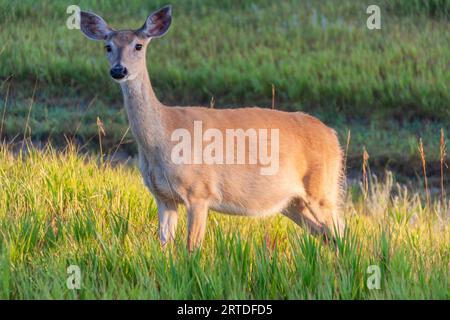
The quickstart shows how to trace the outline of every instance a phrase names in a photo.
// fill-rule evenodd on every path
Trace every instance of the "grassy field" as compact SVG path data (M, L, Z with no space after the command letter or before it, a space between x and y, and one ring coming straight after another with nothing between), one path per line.
M183 213L176 243L163 251L158 242L156 205L143 184L134 162L136 146L129 132L120 90L109 78L103 45L87 40L79 31L66 28L68 1L0 0L0 299L90 298L189 299L215 298L286 299L450 299L450 200L439 201L442 166L445 186L450 186L448 155L442 155L441 128L445 142L450 141L450 0L285 0L281 1L195 0L77 1L81 8L99 13L115 28L138 28L152 11L169 2L173 5L174 22L168 35L151 43L147 59L153 85L160 100L169 105L209 105L213 96L216 108L257 105L270 108L272 101L272 84L276 89L276 109L310 112L337 130L345 152L349 184L343 208L349 229L337 252L281 216L255 220L210 213L203 250L189 256L185 248L185 217ZM382 30L368 30L366 8L373 3L381 7ZM368 190L360 186L362 150L369 152L369 165L380 178L369 177ZM81 290L73 291L66 287L68 265L78 265L82 272ZM424 196L422 162L417 148L421 137L425 149L430 201ZM372 291L366 284L370 277L369 266L378 266L381 271L381 289ZM111 165L107 160L117 151L131 157L128 164ZM50 141L54 148L28 148L30 140L36 145ZM99 142L97 119L102 120L106 133ZM384 168L394 170L396 174L385 173Z
M276 107L287 110L302 110L313 113L337 129L344 141L349 129L353 132L349 158L359 160L364 145L375 164L416 167L416 147L419 136L424 139L430 164L438 162L439 129L450 127L450 75L448 61L450 54L449 12L450 2L446 0L378 0L382 16L382 30L368 31L366 7L373 2L363 0L321 1L286 0L281 3L265 0L245 1L173 0L174 22L168 36L152 43L148 56L149 69L157 94L165 104L209 105L211 98L215 97L216 107L250 105L271 106L272 84L276 86ZM68 30L66 25L68 1L16 1L0 0L0 112L3 116L1 138L21 140L27 118L32 138L36 140L51 140L56 144L66 144L65 134L82 144L92 141L89 147L96 147L96 116L103 120L108 134L103 140L106 148L115 148L127 128L119 88L109 79L108 68L102 45L88 40L77 30ZM148 14L167 1L112 1L78 1L81 8L99 13L116 28L139 27ZM131 154L137 152L133 144L125 144L124 149ZM35 86L34 103L30 113L30 102Z
M450 98L448 64L450 36L448 32L449 1L433 0L439 15L434 15L425 8L414 14L414 7L421 1L378 1L382 9L383 29L371 32L366 26L368 1L309 1L287 0L281 3L265 0L244 2L231 0L223 1L186 1L173 0L174 22L169 35L163 40L153 41L148 60L154 83L163 101L170 103L208 103L213 95L222 104L255 104L270 105L272 83L278 88L280 105L287 108L312 110L335 114L337 109L345 115L365 117L369 116L426 117L438 118L450 115L448 104ZM103 100L120 102L120 92L107 76L107 65L101 45L86 40L78 30L69 30L66 26L66 8L70 3L66 1L44 1L37 3L30 0L15 2L1 0L0 11L2 52L0 58L0 74L6 77L13 74L17 83L32 86L35 79L39 79L40 93L50 100L75 94L90 97L100 93ZM135 1L131 4L124 1L109 1L79 1L80 8L100 13L116 28L136 28L143 24L147 15L166 1Z
M180 231L175 244L162 251L157 236L157 215L154 201L145 188L136 169L128 166L111 167L108 163L99 165L97 158L80 156L70 148L63 154L49 149L43 152L31 149L27 156L17 157L4 145L0 150L0 182L3 190L0 194L0 299L86 299L90 298L185 299L244 298L273 299L450 299L450 227L450 204L434 202L428 207L419 193L412 192L397 184L389 173L383 182L372 180L367 194L357 186L350 186L343 209L349 227L345 238L338 243L339 252L317 240L285 218L278 216L261 220L226 216L213 213L209 215L207 233L202 250L190 256L185 248L185 215L181 214ZM81 289L73 291L66 288L67 268L70 264L81 267ZM370 265L379 266L381 273L381 288L369 290L366 284L371 274L366 271Z

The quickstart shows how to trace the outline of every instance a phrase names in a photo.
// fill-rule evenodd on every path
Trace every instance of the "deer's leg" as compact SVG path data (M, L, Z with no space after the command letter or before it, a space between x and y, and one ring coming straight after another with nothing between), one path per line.
M343 219L339 216L338 209L339 194L340 192L339 187L341 160L338 156L334 161L327 162L327 166L317 166L312 168L312 172L304 177L303 181L305 189L305 195L302 197L304 201L303 203L307 210L321 226L322 232L326 238L330 236L334 240L339 237L343 236L345 225Z
M343 219L339 216L337 208L331 203L326 200L318 201L311 200L306 203L306 206L311 213L313 214L323 227L325 235L330 235L334 239L339 237L343 237L345 228L345 223Z
M159 235L160 241L162 246L164 246L169 242L173 241L175 239L176 227L177 229L178 215L177 206L175 203L158 200L157 202L158 206L159 228Z
M343 237L345 226L343 219L338 216L337 211L330 208L323 202L319 202L309 199L309 202L299 199L292 202L282 213L284 215L292 220L301 227L305 227L308 231L317 236L324 236L326 240L330 237L334 240L339 237Z
M191 203L187 206L188 216L187 215L188 223L188 250L192 251L200 246L204 236L206 227L208 208L206 201L199 201Z
M319 235L323 233L323 229L322 225L309 210L305 205L303 200L299 199L295 199L289 206L282 211L282 214L290 219L302 228L306 228L309 232L315 235Z

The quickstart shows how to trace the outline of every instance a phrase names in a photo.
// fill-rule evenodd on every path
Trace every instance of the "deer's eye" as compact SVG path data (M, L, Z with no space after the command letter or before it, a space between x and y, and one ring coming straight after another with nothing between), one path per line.
M111 52L112 51L112 47L110 45L106 45L105 48L105 49L107 52Z
M136 50L139 51L143 48L143 45L141 44L136 44L135 47Z

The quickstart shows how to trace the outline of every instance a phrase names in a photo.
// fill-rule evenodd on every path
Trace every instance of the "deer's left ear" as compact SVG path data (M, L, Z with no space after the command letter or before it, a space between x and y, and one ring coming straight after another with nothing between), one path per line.
M93 13L89 12L81 11L80 14L80 28L84 35L93 40L105 40L110 33L114 31L101 17Z
M140 33L145 37L150 38L155 38L164 36L167 32L171 24L172 20L172 9L170 5L168 5L156 11L150 15L147 19L145 23L138 31Z

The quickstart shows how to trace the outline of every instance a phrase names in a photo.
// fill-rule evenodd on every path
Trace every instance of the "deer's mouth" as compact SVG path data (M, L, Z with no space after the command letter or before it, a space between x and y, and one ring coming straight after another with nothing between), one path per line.
M122 83L133 80L136 78L137 74L127 74L125 77L121 78L116 78L112 77L113 81L117 83Z
M114 82L121 83L126 82L128 79L128 77L123 77L125 78L116 79L118 78L112 78Z

